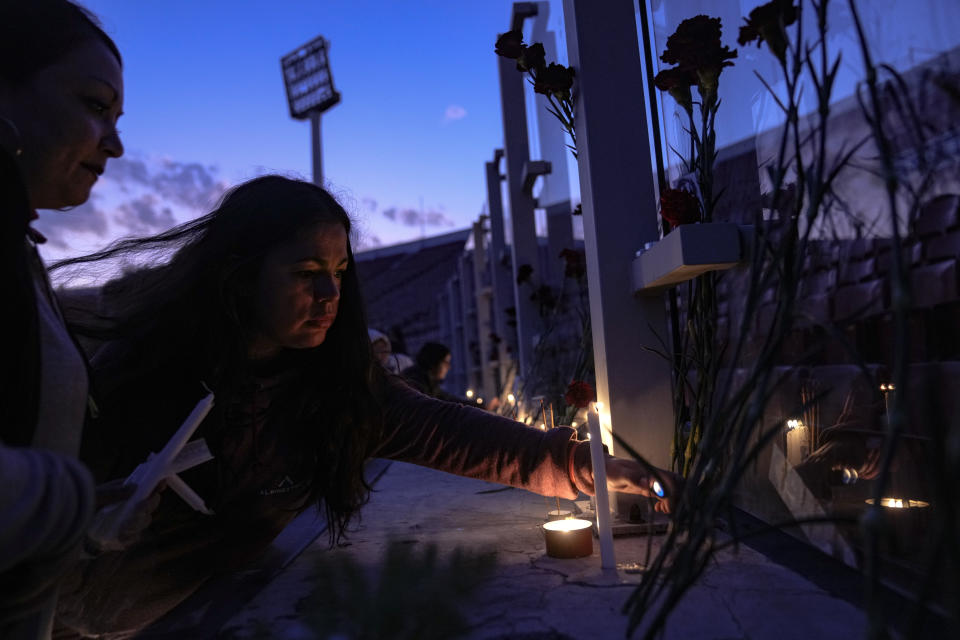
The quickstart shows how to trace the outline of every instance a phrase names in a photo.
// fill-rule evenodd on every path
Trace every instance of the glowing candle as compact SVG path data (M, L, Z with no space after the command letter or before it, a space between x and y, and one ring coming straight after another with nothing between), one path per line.
M577 558L591 555L593 551L593 539L590 522L582 519L561 519L544 523L543 527L546 543L547 555L557 558Z
M587 412L587 417L592 465L595 490L597 524L601 551L601 567L605 569L614 569L616 565L614 554L605 465L605 456L603 451L599 417L599 403L592 403Z
M797 466L806 459L810 452L809 443L809 439L810 433L808 428L801 420L795 419L791 419L786 422L787 460L793 466Z
M909 499L886 497L888 498L881 498L880 505L886 508L893 509L912 509L929 507L929 503L925 501ZM874 504L873 498L868 498L866 501L867 504Z

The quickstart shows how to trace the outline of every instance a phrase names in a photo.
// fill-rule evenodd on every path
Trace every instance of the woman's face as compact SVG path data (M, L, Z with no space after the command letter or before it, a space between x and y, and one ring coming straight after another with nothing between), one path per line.
M60 208L82 204L88 199L92 187L104 170L108 159L120 157L124 150L115 127L123 106L123 84L120 64L108 47L97 38L83 43L53 64L39 71L25 85L0 88L0 114L13 122L19 132L22 153L20 159L31 204L34 208Z
M433 374L434 379L438 381L443 381L446 377L451 367L452 357L449 352L436 366L434 369Z
M274 356L282 349L303 349L319 346L336 318L343 275L348 265L347 232L341 224L321 223L306 228L295 235L293 239L275 247L266 254L257 279L254 304L257 326L257 335L250 347L249 354L253 359L262 359Z

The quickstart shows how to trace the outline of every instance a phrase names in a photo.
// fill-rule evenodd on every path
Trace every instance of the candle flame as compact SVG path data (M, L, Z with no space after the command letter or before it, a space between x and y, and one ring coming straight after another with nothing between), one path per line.
M476 402L478 405L482 405L483 403L483 399L482 397L478 397L476 398Z
M586 529L591 527L592 523L589 521L580 519L570 518L571 519L558 520L547 522L543 524L544 529L552 531L566 532Z
M929 506L928 502L917 500L887 497L880 500L880 505L886 508L896 509L915 508L924 508ZM866 500L866 504L874 504L874 500L870 498Z
M789 432L793 430L804 426L802 421L797 419L789 419L786 423L786 427Z
M469 398L473 398L474 394L474 391L471 389L467 389L466 392L466 397Z
M513 403L516 401L514 394L510 393L507 396L507 398L508 402Z

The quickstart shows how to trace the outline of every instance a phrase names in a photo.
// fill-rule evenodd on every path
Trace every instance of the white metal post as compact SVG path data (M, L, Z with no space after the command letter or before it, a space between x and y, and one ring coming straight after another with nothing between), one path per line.
M512 345L516 349L516 332L507 323L506 309L514 304L514 298L512 280L512 269L507 265L502 264L501 259L507 256L505 239L503 207L501 189L503 177L500 171L500 162L503 155L502 149L495 149L493 162L485 162L485 174L487 189L487 200L490 219L490 239L489 254L494 317L492 324L499 338L498 351L500 378L502 384L506 382L508 365L507 346Z
M532 360L534 334L539 326L538 310L530 296L528 287L517 285L515 281L520 266L529 265L535 269L535 275L539 276L539 256L535 226L533 197L523 192L523 167L529 160L528 132L524 91L525 75L517 71L515 60L498 57L505 158L512 236L512 268L514 279L514 305L516 309L519 373L520 378L526 377ZM532 3L514 3L514 15L511 23L522 25L523 19L517 9L526 10Z
M480 357L480 382L482 389L482 396L487 400L493 399L497 392L494 382L494 378L490 363L490 335L492 328L490 313L490 306L491 288L486 286L484 282L484 274L487 268L485 240L484 215L479 220L473 223L473 237L474 241L473 258L474 297L476 310L477 332L477 338Z
M606 423L654 464L668 467L673 429L669 362L645 349L668 341L665 305L661 297L635 298L631 291L631 266L636 251L657 238L656 189L645 111L643 85L633 0L607 0L599 11L594 0L563 0L569 62L575 69L579 95L575 111L580 181L598 398L604 408L601 423Z
M542 177L542 187L537 198L537 206L546 211L548 245L547 260L549 280L554 287L561 287L565 272L559 256L563 249L573 249L573 230L571 212L568 160L572 159L565 134L554 116L548 111L549 103L544 95L535 94L538 139L541 159L550 162L551 172ZM543 43L546 60L558 60L556 34L548 29L550 2L538 2L530 41Z

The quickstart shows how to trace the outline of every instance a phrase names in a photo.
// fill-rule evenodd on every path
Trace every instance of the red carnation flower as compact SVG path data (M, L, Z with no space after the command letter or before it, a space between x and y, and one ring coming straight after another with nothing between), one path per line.
M691 113L693 106L691 87L698 84L698 78L696 73L678 67L661 70L654 79L655 86L662 91L667 91L686 112Z
M583 252L572 249L566 248L560 252L559 257L565 261L565 268L564 275L568 278L580 278L586 274L585 256Z
M565 400L568 406L573 406L579 408L585 408L596 399L595 391L589 383L580 381L573 380L569 385L565 395Z
M570 93L573 83L575 72L572 67L568 67L555 63L550 63L549 65L538 70L535 81L534 88L535 93L544 94L550 94L561 100L570 98Z
M661 205L661 217L674 227L684 224L691 224L700 221L701 209L700 203L695 195L682 189L668 188L661 195L660 201Z
M740 27L738 43L743 46L755 40L759 48L765 39L771 50L781 62L784 62L787 45L786 27L796 22L798 13L797 9L792 0L774 0L753 9L745 20L746 24Z
M518 267L517 272L516 281L518 285L523 283L529 281L534 269L531 265L527 264L523 264Z
M516 59L520 57L525 47L522 42L523 36L521 30L511 30L498 36L495 46L495 53L500 56L511 59Z
M537 71L545 67L545 51L542 43L535 43L528 47L523 47L520 55L517 59L517 70L522 72L525 71Z

